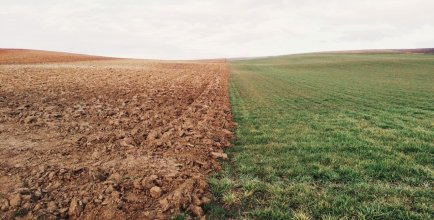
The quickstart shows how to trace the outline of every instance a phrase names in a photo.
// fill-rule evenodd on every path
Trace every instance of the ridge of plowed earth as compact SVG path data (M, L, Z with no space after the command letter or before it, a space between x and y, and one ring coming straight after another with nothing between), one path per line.
M61 218L98 219L165 219L183 212L199 217L203 217L202 205L209 203L212 198L207 183L207 175L220 168L217 158L224 157L223 148L230 145L232 124L227 89L227 71L225 62L220 61L163 63L134 60L111 60L61 63L14 65L0 65L0 151L0 214L2 220L17 217L28 219L38 218L57 219Z

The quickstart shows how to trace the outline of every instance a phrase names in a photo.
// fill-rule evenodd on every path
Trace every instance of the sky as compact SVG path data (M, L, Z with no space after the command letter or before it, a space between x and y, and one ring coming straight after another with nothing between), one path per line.
M421 48L434 47L434 0L207 0L68 0L0 0L0 48L19 48L36 49L121 57L156 59L195 59L267 56L331 50Z

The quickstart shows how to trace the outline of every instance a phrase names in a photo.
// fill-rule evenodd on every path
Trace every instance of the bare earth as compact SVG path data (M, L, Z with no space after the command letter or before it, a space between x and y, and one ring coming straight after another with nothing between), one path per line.
M102 60L106 60L110 59L112 60L116 58L92 56L77 54L60 52L42 51L35 50L15 49L0 49L0 64L23 64L38 63L61 62L74 62L79 61Z
M7 52L0 50L0 146L0 218L49 219L75 218L86 219L142 219L167 218L183 211L197 217L203 217L202 205L208 203L212 198L207 185L207 175L221 168L217 160L226 156L222 150L230 145L232 124L227 89L227 74L226 63L217 61L197 62L155 62L82 56L61 57L58 61L49 55L45 64L44 57L35 51L37 59L31 56L31 50L21 61L11 60Z

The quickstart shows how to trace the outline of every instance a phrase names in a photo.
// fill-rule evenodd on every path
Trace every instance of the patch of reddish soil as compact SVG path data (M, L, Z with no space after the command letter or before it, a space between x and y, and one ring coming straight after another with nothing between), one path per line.
M39 63L62 62L87 61L97 60L101 60L116 59L114 58L105 57L97 56L93 56L77 54L69 53L56 52L35 50L15 49L0 49L0 64L26 64Z
M177 63L164 62L160 63L134 60L112 60L108 61L97 61L16 65L0 65L0 191L0 218L51 219L73 218L88 219L165 219L183 211L197 217L203 217L202 205L209 203L212 198L207 183L207 175L221 168L217 160L226 156L222 150L230 145L232 124L227 89L227 71L225 62Z
M396 50L399 52L404 53L408 53L425 54L434 54L434 48L420 48L418 49L402 49Z

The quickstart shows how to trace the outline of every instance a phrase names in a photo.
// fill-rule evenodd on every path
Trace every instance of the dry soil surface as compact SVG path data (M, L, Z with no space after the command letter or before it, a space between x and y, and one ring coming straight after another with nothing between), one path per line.
M167 218L181 212L189 213L193 217L203 217L202 205L209 203L212 198L208 188L207 175L221 168L217 159L226 157L222 150L230 145L232 124L227 89L227 70L224 62L154 62L135 60L103 60L93 61L69 62L60 63L49 56L50 63L31 64L24 59L21 64L8 61L0 66L0 218L49 219L75 218L84 219L144 219Z
M79 61L102 60L106 60L110 59L112 60L116 58L114 58L95 56L84 55L78 54L59 52L44 51L36 50L14 49L0 49L0 64L23 64L38 63L61 62L74 62Z

